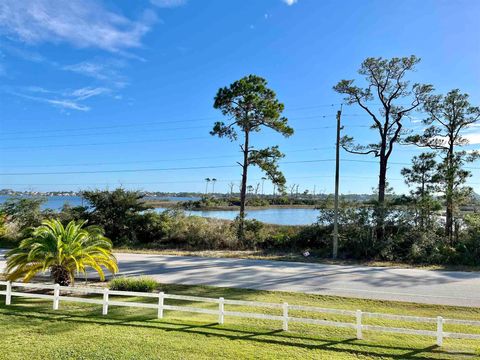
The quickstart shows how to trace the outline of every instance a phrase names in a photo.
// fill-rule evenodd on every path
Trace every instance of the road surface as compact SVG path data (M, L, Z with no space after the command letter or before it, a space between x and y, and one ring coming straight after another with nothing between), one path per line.
M387 267L376 267L333 265L242 259L136 254L118 253L117 257L121 274L129 276L148 275L163 283L194 284L242 288L289 291L384 300L392 300L436 304L480 307L480 272L436 271ZM3 258L4 250L0 250L0 272L5 268L5 262Z

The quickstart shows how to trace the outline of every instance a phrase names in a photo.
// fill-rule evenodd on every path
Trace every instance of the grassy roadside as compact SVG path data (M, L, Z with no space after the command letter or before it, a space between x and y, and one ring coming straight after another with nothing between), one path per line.
M480 345L477 341L446 339L444 348L434 346L435 338L372 332L365 332L363 341L354 339L354 330L301 324L291 324L289 333L280 331L281 324L271 321L226 317L223 327L216 324L217 318L211 315L167 312L162 320L156 319L156 311L149 309L111 307L108 316L101 316L101 307L95 305L61 302L59 312L51 311L51 301L14 298L12 307L4 307L2 297L0 301L0 328L9 330L2 332L0 359L210 359L214 358L231 359L424 359L471 359L480 358ZM294 304L389 313L429 316L441 315L449 318L480 319L480 309L378 301L292 293L248 290L199 286L160 285L159 289L169 293L271 302L287 302ZM408 324L386 320L370 319L369 324L401 327ZM464 331L480 333L480 329L449 325L444 331ZM308 316L332 320L353 320L336 315L316 315L309 312ZM432 329L433 325L409 323L409 327ZM253 311L249 308L230 306L232 310ZM216 305L195 303L195 306L208 308ZM255 309L264 313L272 313L271 309ZM169 300L170 304L186 304L182 302ZM148 301L131 297L132 301ZM291 314L297 316L308 314Z
M171 249L132 247L115 247L114 252L120 253L125 252L130 253L167 255L208 257L225 258L234 258L260 260L265 260L295 262L338 265L358 265L365 266L405 268L431 270L459 271L470 272L480 272L480 266L454 265L449 265L413 264L396 262L380 261L372 261L350 260L339 259L335 260L327 258L315 256L315 253L308 257L304 257L300 252L288 252L261 250L197 250ZM0 240L0 248L9 249L14 247L14 242L4 241Z
M126 252L131 253L168 255L185 256L211 257L224 258L235 258L261 260L267 260L310 263L340 265L352 265L390 267L419 269L475 272L480 271L480 266L452 265L435 265L425 264L427 265L382 261L371 261L349 260L339 259L335 260L316 256L313 254L307 257L303 256L300 252L288 252L261 250L202 250L166 249L127 247L118 247L113 250L118 253Z

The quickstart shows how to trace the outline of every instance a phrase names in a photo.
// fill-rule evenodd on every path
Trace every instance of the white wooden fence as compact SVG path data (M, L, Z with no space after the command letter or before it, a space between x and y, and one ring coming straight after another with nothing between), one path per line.
M53 299L53 310L58 310L60 301L78 302L102 305L102 314L107 316L109 306L122 306L157 309L159 318L163 318L164 310L209 314L218 316L218 323L223 325L226 316L273 320L282 322L282 329L288 332L288 325L293 322L335 327L350 328L356 330L356 339L363 339L363 330L370 331L416 335L435 337L437 346L442 346L444 338L471 339L480 339L480 334L473 334L443 331L444 324L451 324L469 326L480 326L480 321L451 319L440 317L421 317L368 312L304 306L275 303L271 303L237 300L230 300L222 298L212 298L167 294L163 292L153 293L110 290L106 288L70 287L56 285L9 282L0 281L0 286L5 286L6 290L0 291L0 295L5 295L5 305L11 305L12 297L21 297L45 299ZM436 323L436 331L430 330L411 329L403 327L389 327L363 324L362 319L373 318L406 322L427 323ZM308 312L349 316L356 320L353 322L346 322L296 317L289 316L289 310ZM271 308L281 310L281 315L273 315L251 312L227 311L224 305L235 305L251 307ZM187 306L169 305L165 304L165 299L171 299L205 303L215 303L219 306L216 310ZM149 303L118 301L109 299L109 295L151 298L158 299L158 303ZM103 299L96 299L61 295L62 291L71 293L92 294L102 295ZM53 290L53 295L18 291L13 288L22 288L42 290Z

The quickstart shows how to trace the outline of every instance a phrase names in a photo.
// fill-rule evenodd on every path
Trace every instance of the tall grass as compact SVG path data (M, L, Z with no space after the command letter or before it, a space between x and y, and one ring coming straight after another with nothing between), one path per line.
M152 292L157 289L158 283L153 278L146 276L141 276L139 277L121 277L115 278L109 282L109 288L112 290L127 291L142 292Z

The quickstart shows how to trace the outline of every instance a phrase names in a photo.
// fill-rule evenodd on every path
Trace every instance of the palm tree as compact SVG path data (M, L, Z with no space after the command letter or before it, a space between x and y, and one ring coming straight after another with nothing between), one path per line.
M208 194L208 185L211 181L211 179L209 178L205 178L206 185L205 194Z
M6 254L7 264L6 275L8 280L16 280L22 277L24 282L31 280L37 273L49 270L55 282L63 286L67 286L74 282L74 272L86 274L86 269L90 267L97 271L102 281L106 278L102 266L114 274L118 271L117 261L112 252L112 242L104 236L103 228L95 226L84 227L85 221L76 222L72 220L65 228L59 220L44 220L41 226L34 228L30 237L22 240L17 248L13 249Z
M214 196L215 190L215 184L217 180L216 178L213 178L211 179L212 183L212 193Z

